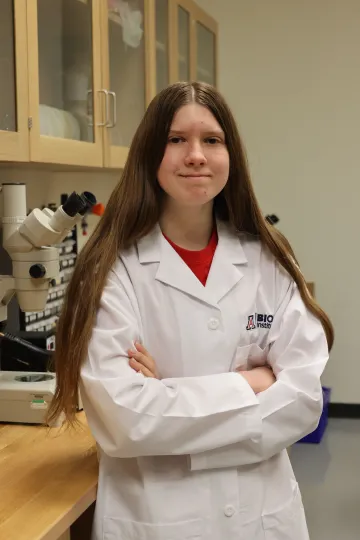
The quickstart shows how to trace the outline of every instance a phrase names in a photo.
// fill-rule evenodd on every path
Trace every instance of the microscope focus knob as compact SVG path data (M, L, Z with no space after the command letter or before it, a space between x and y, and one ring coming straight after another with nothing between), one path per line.
M46 268L41 264L35 264L30 267L29 273L32 278L37 278L35 279L43 278L46 274Z

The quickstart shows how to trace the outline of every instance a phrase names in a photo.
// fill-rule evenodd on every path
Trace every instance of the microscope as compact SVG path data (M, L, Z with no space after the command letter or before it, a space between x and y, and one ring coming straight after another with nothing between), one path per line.
M27 216L26 195L26 185L21 183L3 183L0 190L3 200L3 216L2 220L3 246L12 259L12 275L0 275L0 348L11 347L14 354L25 364L34 354L49 357L51 351L46 351L25 340L4 331L7 318L7 307L12 297L16 295L20 309L25 312L38 312L44 310L48 297L50 283L59 276L59 252L56 246L63 241L72 229L96 203L95 197L89 191L79 195L74 191L56 211L47 208L33 210ZM56 381L54 373L47 372L11 371L0 371L0 422L33 423L43 423L50 402L55 392Z

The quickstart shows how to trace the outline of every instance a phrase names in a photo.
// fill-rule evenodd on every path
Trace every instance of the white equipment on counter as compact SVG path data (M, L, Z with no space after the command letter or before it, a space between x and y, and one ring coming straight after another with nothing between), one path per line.
M3 196L3 217L2 221L3 245L13 261L12 275L0 275L0 326L7 320L7 307L12 297L16 294L20 309L26 312L43 311L48 297L49 283L59 275L59 254L57 246L97 201L90 192L85 192L80 195L74 192L68 198L65 203L54 212L49 209L34 209L27 217L26 204L26 185L21 183L7 183L0 186ZM56 381L54 373L44 373L9 371L0 371L0 422L43 423L47 407L55 392ZM21 341L10 334L0 334L0 338ZM22 339L22 346L32 346Z
M0 422L28 423L33 424L43 424L50 403L55 393L55 385L56 383L55 374L51 373L0 371ZM63 418L59 418L55 425L61 425Z

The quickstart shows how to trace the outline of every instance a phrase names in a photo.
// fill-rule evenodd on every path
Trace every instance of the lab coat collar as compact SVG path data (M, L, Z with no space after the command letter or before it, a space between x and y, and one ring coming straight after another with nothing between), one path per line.
M208 304L216 306L221 299L243 278L243 273L237 265L243 265L247 263L247 258L238 236L230 231L228 225L217 220L218 244L205 288L194 274L163 236L159 224L155 227L151 233L138 242L139 262L143 264L160 262L155 279L182 291Z

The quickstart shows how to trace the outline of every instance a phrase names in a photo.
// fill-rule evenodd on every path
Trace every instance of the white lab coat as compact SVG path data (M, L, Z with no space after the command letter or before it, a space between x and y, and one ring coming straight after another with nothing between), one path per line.
M238 239L225 224L218 222L219 241L205 288L162 235L159 227L128 251L121 254L109 275L103 294L86 360L81 371L81 391L89 425L98 443L100 458L99 483L93 535L93 540L307 540L308 536L301 496L285 449L317 426L322 409L321 375L328 358L328 349L322 326L306 309L294 283L258 240L245 235ZM127 352L136 340L142 341L156 361L162 380L142 377L129 367ZM278 381L266 391L256 396L242 376L234 371L245 368L270 363Z

